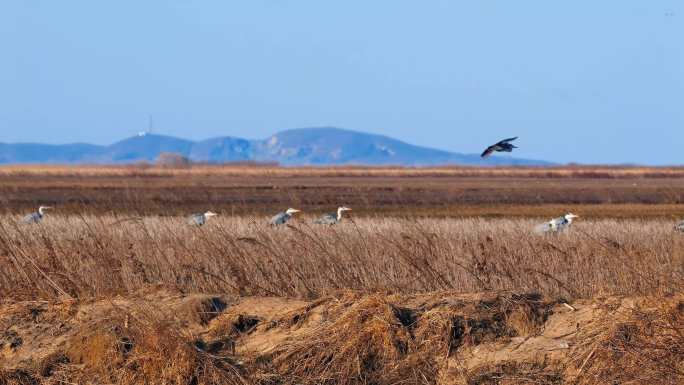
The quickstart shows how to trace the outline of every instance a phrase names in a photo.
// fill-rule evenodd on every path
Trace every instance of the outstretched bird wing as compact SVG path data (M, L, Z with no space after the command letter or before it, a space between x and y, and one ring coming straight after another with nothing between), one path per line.
M481 155L481 158L485 158L492 154L496 149L497 147L497 145L491 145L493 146L489 146Z
M516 140L519 137L513 137L502 140L495 144L490 146L481 154L481 158L485 158L492 154L493 152L498 151L502 151L511 152L510 150L516 147L509 144L509 142Z
M512 137L514 138L510 138L502 140L498 143L496 144L501 144L510 142L515 140L519 137Z

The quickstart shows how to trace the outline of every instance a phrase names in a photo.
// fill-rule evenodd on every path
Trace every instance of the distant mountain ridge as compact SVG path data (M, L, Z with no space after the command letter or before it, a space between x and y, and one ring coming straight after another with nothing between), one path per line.
M81 143L58 145L27 143L0 143L0 164L41 163L68 164L120 164L140 162L154 162L161 153L177 153L197 162L220 163L247 161L266 162L276 162L284 166L367 165L429 166L452 164L469 165L547 165L552 163L538 160L522 159L505 156L494 156L482 160L478 154L463 154L412 145L390 137L331 127L293 129L282 131L262 140L252 140L226 136L197 141L192 141L164 135L144 134L128 138L107 146L101 146Z

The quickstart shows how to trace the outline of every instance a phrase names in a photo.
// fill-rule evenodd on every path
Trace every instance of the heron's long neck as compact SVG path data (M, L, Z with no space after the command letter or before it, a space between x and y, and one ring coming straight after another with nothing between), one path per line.
M40 207L42 208L39 208L38 212L41 217L44 215L44 208Z
M337 219L338 221L341 220L342 216L342 211L344 211L340 208L338 208L337 213Z

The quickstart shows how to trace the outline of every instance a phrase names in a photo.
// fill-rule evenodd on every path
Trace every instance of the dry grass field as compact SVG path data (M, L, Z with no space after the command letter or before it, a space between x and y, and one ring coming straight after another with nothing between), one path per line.
M33 210L42 202L56 206L61 214L180 215L210 209L232 215L270 214L294 206L310 212L323 212L344 204L354 208L356 217L377 214L399 216L450 217L488 216L493 217L548 217L570 209L588 217L623 218L659 217L673 220L684 216L684 168L607 168L603 167L515 168L285 168L237 166L195 166L185 169L171 169L141 166L117 167L77 167L14 166L0 168L0 211L9 214Z
M204 166L187 169L163 169L144 167L1 167L0 171L0 315L0 385L11 384L528 384L684 384L684 235L673 230L674 221L684 214L684 170L675 168L486 168L403 169L397 168L290 169L239 166L223 167ZM567 210L583 215L566 234L535 235L534 225ZM343 203L355 208L349 219L334 227L311 225L314 215ZM290 206L306 210L286 227L272 228L265 224L269 214ZM57 208L38 226L18 224L21 214L44 202ZM186 213L210 209L222 214L201 228L185 224Z
M353 219L334 227L312 225L309 217L296 218L288 228L271 228L266 225L267 218L219 218L200 228L187 225L184 218L130 218L106 216L63 217L54 215L38 226L18 226L14 217L0 218L0 250L6 259L0 267L0 296L19 299L86 298L131 294L152 285L160 285L185 292L218 293L246 296L277 296L316 299L340 289L379 291L408 294L445 290L467 293L494 290L538 293L570 300L606 295L670 295L684 289L684 237L672 231L672 224L664 221L601 220L577 222L571 232L554 236L537 235L532 231L537 221L526 219L423 219L369 218Z

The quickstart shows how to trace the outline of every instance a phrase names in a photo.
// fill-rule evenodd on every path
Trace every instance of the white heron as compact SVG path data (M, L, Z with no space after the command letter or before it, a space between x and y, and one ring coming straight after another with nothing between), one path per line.
M318 224L334 225L340 222L342 218L342 213L345 211L350 211L353 209L343 206L338 208L336 213L332 213L326 214L320 218L313 221L313 223Z
M290 208L288 208L285 212L281 212L277 214L270 219L269 224L273 226L277 226L282 225L286 223L292 218L293 214L294 214L301 211L296 209Z
M45 211L53 208L49 206L40 206L37 212L34 212L23 217L22 222L21 220L22 223L31 224L40 223L43 219L46 213L45 212Z
M684 232L684 219L674 226L675 231Z
M204 213L195 213L193 214L189 217L187 222L191 225L202 226L208 221L208 219L214 216L218 215L219 214L209 211L208 211Z
M579 218L579 216L571 213L566 214L566 215L556 218L550 220L550 221L537 226L535 230L539 233L557 233L562 232L566 230L570 227L572 223L575 218Z

